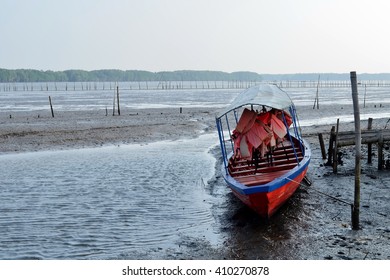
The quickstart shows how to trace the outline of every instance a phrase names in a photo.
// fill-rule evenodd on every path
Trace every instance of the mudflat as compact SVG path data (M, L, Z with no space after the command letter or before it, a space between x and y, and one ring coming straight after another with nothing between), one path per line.
M318 110L314 110L309 106L297 108L303 128L303 134L311 147L313 156L308 174L312 186L302 185L284 207L271 220L262 220L233 196L227 189L220 174L220 154L217 147L211 151L217 159L215 178L206 183L210 193L217 198L218 204L212 207L217 226L225 235L223 246L216 248L207 245L207 241L201 239L195 242L185 243L176 251L160 251L152 258L169 259L363 259L390 259L390 170L378 171L375 154L373 164L366 164L367 152L366 147L362 147L363 152L361 186L360 230L351 230L351 213L350 204L339 201L353 202L354 180L354 146L341 148L343 164L339 166L337 175L333 173L332 169L324 164L326 160L322 159L318 138L319 131L324 134L326 147L331 126L336 124L322 123L322 119L342 114L350 119L341 119L340 130L352 130L354 126L350 117L352 113L351 108L335 104L322 107ZM193 138L203 133L215 133L215 108L183 108L182 112L175 108L141 109L124 111L120 116L106 115L104 111L58 111L54 118L46 111L0 113L0 153L17 153L47 150L70 149L134 143L147 143L162 140L174 140L182 138ZM363 116L380 115L387 112L388 108L372 106L361 111ZM388 121L388 117L374 118L373 128L386 128ZM367 119L362 117L362 128L366 127ZM338 200L324 194L332 195ZM377 150L374 144L374 155Z

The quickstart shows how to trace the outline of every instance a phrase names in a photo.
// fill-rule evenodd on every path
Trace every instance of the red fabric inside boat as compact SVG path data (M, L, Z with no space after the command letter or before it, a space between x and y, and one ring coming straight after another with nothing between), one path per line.
M274 133L277 137L282 139L287 134L287 130L282 120L279 119L276 115L272 114L270 122L270 126Z
M237 124L236 128L233 132L234 146L234 157L241 157L245 158L252 157L252 148L259 149L262 157L273 147L275 147L278 141L284 138L287 133L287 129L283 120L282 111L274 109L270 111L257 114L257 112L245 108ZM288 114L284 113L285 119L288 126L292 123L292 119Z
M249 131L257 117L257 113L246 108L245 108L238 122L235 130L240 133L243 134L244 134L248 131Z

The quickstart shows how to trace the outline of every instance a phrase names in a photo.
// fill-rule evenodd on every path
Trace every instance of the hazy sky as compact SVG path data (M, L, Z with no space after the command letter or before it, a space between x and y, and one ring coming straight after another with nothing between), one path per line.
M0 68L15 69L22 68L44 70L82 69L86 70L107 69L165 71L190 69L194 70L249 71L260 73L288 73L331 72L346 73L350 71L369 73L390 72L390 1L384 0L176 0L0 0Z

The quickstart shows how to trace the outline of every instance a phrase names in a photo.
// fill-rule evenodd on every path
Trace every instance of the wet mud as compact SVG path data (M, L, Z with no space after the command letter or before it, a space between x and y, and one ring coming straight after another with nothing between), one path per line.
M180 236L170 248L159 246L149 251L132 254L124 253L117 257L121 259L236 259L303 260L307 259L322 260L343 260L347 259L362 260L390 260L390 170L378 171L375 155L372 164L366 164L367 154L363 147L361 186L360 230L351 230L351 206L339 200L353 203L354 179L354 151L352 147L343 148L343 165L339 166L337 174L333 174L332 168L325 165L319 147L317 133L323 131L327 143L326 135L330 130L331 125L313 125L303 128L304 137L310 144L312 151L312 158L308 173L312 186L302 185L286 204L269 220L262 219L235 197L227 187L220 173L221 155L217 146L210 151L217 160L215 168L215 177L205 184L214 221L212 231L222 238L216 242L211 242L206 233L196 237ZM142 111L138 114L115 118L88 119L83 112L70 114L65 117L26 119L26 115L12 116L12 119L2 120L3 130L0 138L2 153L57 149L78 148L109 144L176 139L183 137L195 137L202 129L209 132L214 130L213 110L187 110L181 114L169 109L157 111ZM152 129L144 136L145 115ZM383 128L388 120L374 120L374 124ZM350 130L353 124L344 122L341 130ZM389 158L389 148L384 155ZM331 198L328 194L338 199Z
M291 198L269 219L263 219L237 199L227 187L220 173L221 158L217 147L210 152L218 159L216 166L216 176L208 182L210 195L217 197L216 202L213 206L213 214L215 218L216 230L220 231L223 241L221 245L217 247L210 245L206 239L190 240L183 240L180 251L171 252L163 256L168 259L233 259L254 260L258 259L269 260L390 260L390 170L377 171L375 160L372 164L362 163L361 188L360 230L352 230L352 222L351 207L354 197L354 152L352 148L343 149L343 165L339 166L338 173L334 174L332 168L324 164L316 137L312 136L305 138L310 142L313 156L308 174L311 185L302 184Z

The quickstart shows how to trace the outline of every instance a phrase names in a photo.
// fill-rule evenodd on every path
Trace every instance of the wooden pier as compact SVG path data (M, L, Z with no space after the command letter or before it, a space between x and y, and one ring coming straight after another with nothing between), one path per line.
M321 133L318 135L323 159L327 159L326 165L333 166L333 172L337 174L337 166L340 159L340 155L339 148L349 146L355 146L355 131L338 131L338 121L337 126L333 126L330 133L329 142L329 146L327 154L326 153L323 137ZM384 156L383 151L385 142L390 142L390 129L372 129L372 117L368 121L368 125L367 129L361 131L361 144L367 145L367 163L372 163L372 144L377 145L378 149L378 170L382 170L384 166Z

